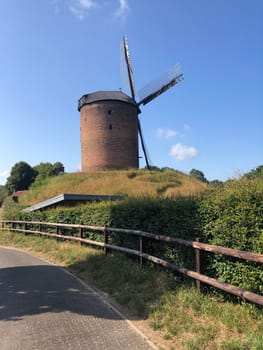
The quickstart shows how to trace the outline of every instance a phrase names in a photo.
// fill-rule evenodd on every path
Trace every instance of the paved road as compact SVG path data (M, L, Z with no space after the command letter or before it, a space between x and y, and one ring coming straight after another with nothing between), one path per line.
M110 307L102 301L100 297L92 290L85 286L78 280L61 268L51 265L26 253L14 249L0 248L0 350L63 350L104 349L115 350L119 349L146 350L152 349L151 345Z

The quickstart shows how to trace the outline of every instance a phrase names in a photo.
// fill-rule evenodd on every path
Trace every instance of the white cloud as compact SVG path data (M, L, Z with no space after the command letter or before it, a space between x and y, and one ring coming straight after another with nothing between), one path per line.
M125 19L126 16L130 9L128 5L128 4L127 0L118 0L119 2L119 6L118 8L115 12L115 16L120 18Z
M92 9L97 7L97 3L93 0L71 0L71 2L69 8L69 9L73 15L77 17L79 20L83 20L85 17L88 11Z
M167 140L172 138L176 136L177 134L177 132L171 129L164 129L160 128L158 129L157 130L157 134L159 138L163 139L167 139Z
M198 152L196 148L183 145L179 143L174 145L173 145L169 153L170 156L174 157L176 161L181 161L193 158L197 156L198 154Z
M79 6L86 9L90 9L96 7L97 7L97 5L94 0L78 0Z
M80 20L83 20L91 10L96 9L100 9L106 7L108 3L107 1L102 2L98 0L67 0L66 5L71 13L77 18ZM117 8L113 14L116 17L124 21L127 15L130 10L128 3L128 0L118 0L114 2L113 0L111 2L116 4ZM60 12L60 6L63 6L63 1L65 0L53 0L53 3L55 8L55 12L58 13Z

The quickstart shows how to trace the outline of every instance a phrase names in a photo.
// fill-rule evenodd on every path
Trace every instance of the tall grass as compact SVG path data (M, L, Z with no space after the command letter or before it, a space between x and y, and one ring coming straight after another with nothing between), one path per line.
M237 349L258 350L263 349L263 318L261 312L249 303L239 304L234 304L230 302L226 302L221 298L210 295L199 295L196 290L192 288L181 287L175 292L168 292L162 299L159 305L151 315L152 325L156 330L165 330L165 338L179 340L183 349L192 350L214 350L218 349L226 350Z
M141 318L146 318L156 332L164 338L162 348L181 350L263 350L263 316L261 310L248 303L235 304L230 302L226 302L218 296L198 294L191 285L183 285L177 277L171 273L146 265L142 271L139 267L138 262L123 255L115 254L104 255L102 251L68 243L57 243L53 240L38 237L12 233L0 233L0 245L10 245L24 248L37 253L53 262L64 265L88 283L99 288L111 296L127 309L131 313Z
M99 194L111 194L113 195L122 194L134 197L142 196L163 197L193 196L198 194L205 189L207 185L199 181L180 172L167 170L166 171L125 170L121 171L100 171L84 173L73 173L65 174L61 176L44 180L44 181L36 186L33 185L28 194L21 199L21 204L26 204L30 205L57 195L63 193Z

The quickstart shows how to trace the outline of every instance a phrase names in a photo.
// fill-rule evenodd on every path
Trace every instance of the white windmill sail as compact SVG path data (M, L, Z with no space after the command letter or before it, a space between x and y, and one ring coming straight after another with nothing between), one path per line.
M160 76L148 84L138 92L138 95L140 99L139 105L143 104L144 105L148 103L163 93L176 84L183 80L183 74L181 70L180 64L176 64Z
M129 90L129 94L135 101L135 97L136 93L135 90L135 85L134 81L133 74L130 57L128 45L128 41L126 37L123 37L123 40L121 44L121 69L122 79L124 83L125 89L126 90ZM128 89L127 88L128 85Z
M128 41L126 37L124 37L122 42L121 45L121 67L122 77L125 84L127 90L127 85L128 85L130 93L131 97L135 100L135 94L136 96L133 74L130 57L128 46ZM139 118L137 116L138 122L138 131L141 144L144 155L147 168L150 169L151 166L149 160L149 156L143 136L141 125ZM127 83L128 80L128 84Z

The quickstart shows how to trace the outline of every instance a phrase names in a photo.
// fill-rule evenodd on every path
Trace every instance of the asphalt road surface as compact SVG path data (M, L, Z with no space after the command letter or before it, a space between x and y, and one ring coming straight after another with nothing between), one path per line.
M148 342L118 313L100 298L98 294L63 269L49 264L22 251L0 247L0 350L65 350L104 349L115 350L119 349L146 350L155 348Z

